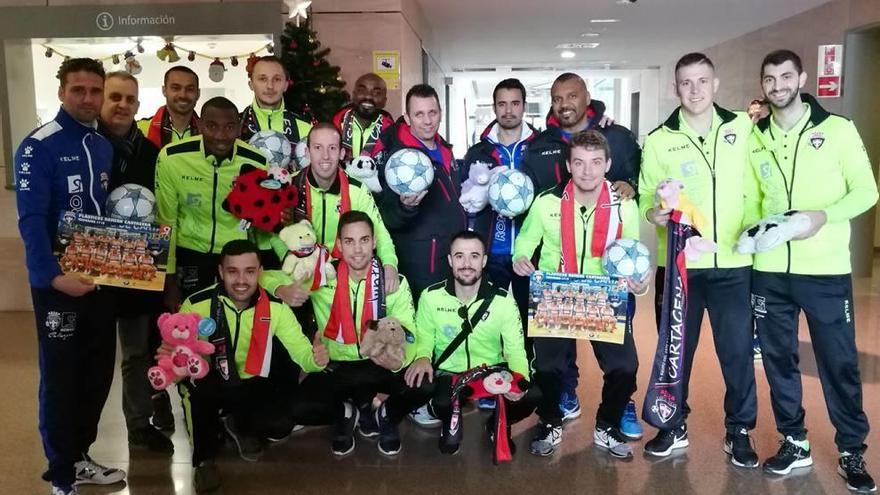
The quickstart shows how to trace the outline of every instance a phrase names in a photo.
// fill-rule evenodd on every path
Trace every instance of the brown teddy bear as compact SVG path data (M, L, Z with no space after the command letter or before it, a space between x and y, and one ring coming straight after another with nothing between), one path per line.
M384 355L402 363L405 357L405 348L407 331L400 321L393 317L385 317L378 320L371 320L367 322L367 326L360 345L360 352L363 357L370 358L377 358Z

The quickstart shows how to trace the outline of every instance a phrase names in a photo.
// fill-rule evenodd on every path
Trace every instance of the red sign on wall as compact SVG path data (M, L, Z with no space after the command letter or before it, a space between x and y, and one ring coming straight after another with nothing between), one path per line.
M840 76L819 76L817 82L817 96L822 97L840 97Z
M817 97L840 97L843 55L843 45L820 45L819 48L817 70Z

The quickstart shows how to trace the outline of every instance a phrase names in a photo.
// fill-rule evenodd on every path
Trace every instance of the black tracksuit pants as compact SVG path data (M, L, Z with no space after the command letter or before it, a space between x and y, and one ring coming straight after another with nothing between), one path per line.
M757 331L762 347L764 368L770 386L771 402L778 430L782 435L804 440L806 435L804 424L805 412L802 406L802 387L799 366L798 318L801 310L805 313L827 409L832 423L836 429L835 442L840 452L862 452L869 427L863 408L862 390L855 339L855 321L853 304L851 275L803 275L754 271L752 281L753 304Z
M757 406L753 351L753 321L750 317L750 304L751 266L726 269L687 269L688 294L686 322L685 355L683 377L684 382L685 422L690 411L687 401L693 360L698 344L704 311L708 311L716 351L726 388L724 403L726 432L734 432L743 427L751 430L756 426ZM658 267L655 284L656 289L655 312L658 328L661 311L665 271L664 267ZM681 425L669 425L670 429Z
M43 474L43 479L57 485L71 485L75 480L74 464L82 459L96 439L100 416L111 386L115 364L115 301L113 292L99 289L76 299L54 289L31 289L37 331L40 375L39 396L39 428L49 469Z

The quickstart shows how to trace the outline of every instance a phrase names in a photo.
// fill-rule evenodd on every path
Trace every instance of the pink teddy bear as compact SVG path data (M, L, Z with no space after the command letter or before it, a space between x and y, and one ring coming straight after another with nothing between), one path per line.
M169 354L162 354L158 361L158 365L151 367L148 371L148 378L153 388L157 390L164 390L181 379L186 378L198 379L203 377L209 372L209 364L203 356L212 354L215 349L211 343L198 340L199 330L199 325L203 318L197 313L163 313L158 320L158 324L164 345L171 347Z

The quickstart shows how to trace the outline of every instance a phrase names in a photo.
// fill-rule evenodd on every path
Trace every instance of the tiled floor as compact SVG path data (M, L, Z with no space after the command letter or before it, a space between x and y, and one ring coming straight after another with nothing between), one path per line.
M328 428L311 428L294 435L287 443L271 448L260 463L243 463L228 448L220 462L224 494L405 494L496 493L515 494L648 493L654 494L779 493L802 494L847 493L836 471L836 452L805 328L801 331L805 402L815 465L812 469L782 479L765 476L760 471L732 468L721 450L723 385L712 347L711 333L704 330L692 381L692 415L689 423L691 446L682 455L656 462L642 456L643 441L636 443L636 458L630 462L618 462L592 446L592 413L596 406L600 376L591 353L581 344L582 377L579 392L585 412L582 418L566 425L564 442L559 452L548 458L537 458L526 452L534 417L513 429L520 450L513 462L496 468L491 464L489 448L478 425L479 411L465 416L465 444L460 455L445 458L436 450L436 430L424 430L404 423L404 451L395 459L382 458L371 441L360 441L355 454L339 461L330 454ZM45 465L36 420L38 371L32 313L0 313L0 383L4 394L0 408L0 494L48 494L48 487L38 479ZM178 415L178 428L173 437L177 452L171 460L128 450L120 403L121 396L118 375L101 422L101 435L91 452L95 460L129 470L128 485L83 489L84 494L185 495L192 494L188 444ZM877 330L880 317L880 278L857 280L856 314L866 410L870 420L880 423L880 335ZM760 415L754 439L761 458L775 453L777 442L763 369L757 366ZM644 297L637 315L637 342L641 361L640 386L647 382L656 337L648 297ZM874 475L880 478L880 439L875 429L868 440L867 462Z

